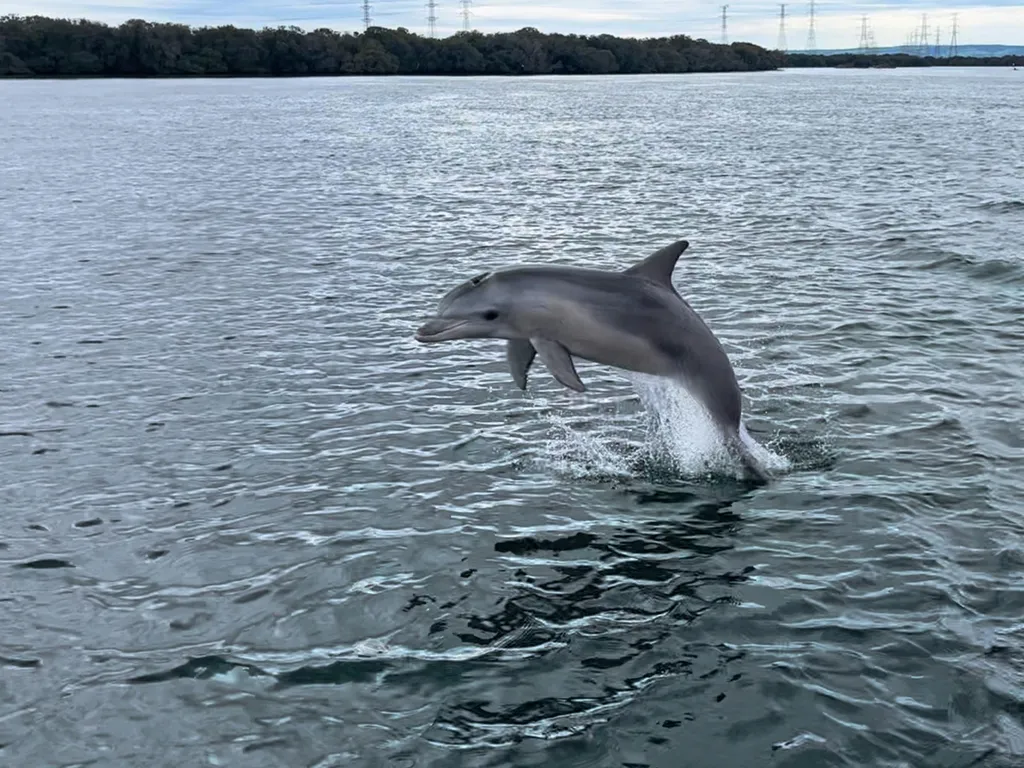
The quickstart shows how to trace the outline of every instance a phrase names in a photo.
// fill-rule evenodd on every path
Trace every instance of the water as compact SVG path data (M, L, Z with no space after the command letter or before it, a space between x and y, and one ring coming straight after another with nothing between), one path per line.
M1024 81L1011 71L974 69L615 78L0 82L0 433L0 607L0 762L11 765L520 766L1012 766L1024 761L1024 443L1020 416L1024 400ZM580 363L586 394L570 393L535 365L526 394L513 385L498 342L419 346L411 336L449 286L487 268L522 263L566 263L620 269L681 236L691 240L674 282L725 343L745 390L749 433L786 467L770 486L749 486L703 463L701 422L684 403L611 369Z

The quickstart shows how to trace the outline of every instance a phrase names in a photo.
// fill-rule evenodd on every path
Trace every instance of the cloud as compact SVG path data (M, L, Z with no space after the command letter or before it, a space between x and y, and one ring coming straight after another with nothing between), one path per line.
M545 32L618 35L644 37L681 33L718 42L720 35L720 0L518 0L472 0L472 26L483 31L509 31L532 25ZM3 13L83 18L117 24L131 18L184 23L196 26L224 24L257 28L292 24L308 29L325 27L356 32L362 25L362 0L147 0L106 0L101 4L80 0L10 0L3 5ZM915 28L921 27L921 14L927 14L931 37L937 24L941 39L947 44L954 11L958 13L960 44L1024 43L1024 7L1019 0L912 0L896 3L879 0L816 0L816 36L819 49L857 46L862 15L867 15L877 45L901 45ZM778 35L779 4L762 0L735 0L728 5L729 40L745 40L774 48ZM375 23L391 27L403 26L418 33L426 33L426 0L371 0L371 13ZM787 4L787 41L791 49L803 48L807 39L808 0ZM462 27L459 0L437 0L438 34L447 35Z

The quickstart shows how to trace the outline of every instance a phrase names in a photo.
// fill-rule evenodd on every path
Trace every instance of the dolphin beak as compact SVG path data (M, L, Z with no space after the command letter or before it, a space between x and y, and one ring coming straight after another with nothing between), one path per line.
M458 332L461 327L468 324L469 320L454 320L442 318L435 318L422 325L415 333L415 339L422 343L432 343L461 338Z

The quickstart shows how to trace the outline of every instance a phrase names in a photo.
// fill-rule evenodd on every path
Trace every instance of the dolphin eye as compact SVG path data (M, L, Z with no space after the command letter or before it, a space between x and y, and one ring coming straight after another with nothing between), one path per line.
M497 319L499 314L496 310L487 310L482 315L484 320L489 321L493 321Z

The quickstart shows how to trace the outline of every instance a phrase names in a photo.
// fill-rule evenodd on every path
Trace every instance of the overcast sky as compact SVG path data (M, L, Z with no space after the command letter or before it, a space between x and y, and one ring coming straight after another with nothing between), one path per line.
M545 32L605 33L634 36L655 36L683 33L717 42L720 38L720 4L716 0L473 0L471 25L483 31L508 31L531 25ZM195 26L226 24L255 28L291 24L307 29L327 27L343 31L359 31L362 27L362 0L116 0L94 3L83 0L0 0L0 14L39 15L90 19L116 24L131 18L185 23ZM946 0L957 4L942 4L944 0L911 0L899 3L834 0L816 0L816 32L818 48L856 47L860 38L861 17L866 14L877 45L902 45L913 30L920 27L926 12L930 38L933 42L937 25L943 46L949 44L953 12L958 12L959 43L985 43L1024 44L1024 7L1019 0ZM779 4L762 0L734 0L728 4L729 41L746 40L773 48L778 42ZM427 30L426 0L370 0L374 24L390 27L404 26L423 35ZM786 4L788 49L804 48L807 40L809 0L801 0ZM438 33L444 35L462 28L461 0L437 0Z

